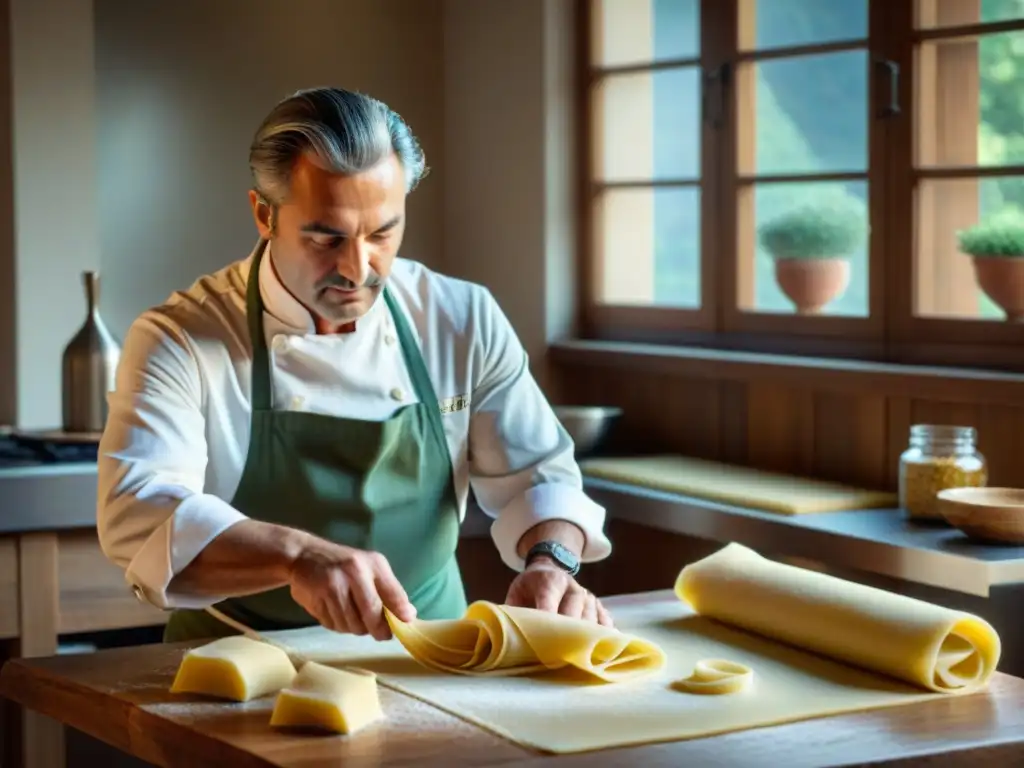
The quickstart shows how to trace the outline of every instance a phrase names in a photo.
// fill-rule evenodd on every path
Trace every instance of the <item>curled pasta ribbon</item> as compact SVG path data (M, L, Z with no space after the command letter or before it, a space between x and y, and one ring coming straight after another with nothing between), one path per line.
M711 659L698 661L691 676L674 682L673 687L684 692L697 694L716 695L737 693L747 688L752 681L753 673L751 669L741 664L724 660Z

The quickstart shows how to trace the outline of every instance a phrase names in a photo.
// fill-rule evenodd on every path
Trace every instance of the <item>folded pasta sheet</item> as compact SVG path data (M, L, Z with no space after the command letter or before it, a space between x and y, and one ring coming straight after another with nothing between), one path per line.
M675 583L675 594L703 616L825 656L943 693L965 693L984 687L996 669L1001 653L1000 639L992 626L979 617L809 570L774 562L739 544L730 544L712 555L684 568Z
M519 676L566 668L574 668L605 682L617 682L638 677L661 669L665 662L665 654L658 646L642 639L586 620L572 618L534 609L497 605L483 600L470 605L464 617L458 620L414 620L405 624L386 610L386 615L394 635L411 656L425 666L447 672L468 675Z

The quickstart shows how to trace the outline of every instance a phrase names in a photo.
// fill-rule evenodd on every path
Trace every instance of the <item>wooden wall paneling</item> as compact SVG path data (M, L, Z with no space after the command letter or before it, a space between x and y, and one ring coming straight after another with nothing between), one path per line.
M909 398L899 397L890 397L886 399L887 433L887 444L885 448L887 473L886 489L893 491L898 490L899 478L899 458L909 445L909 434L912 421L912 403Z
M977 424L979 451L985 456L988 466L988 485L996 487L1024 487L1024 438L1021 433L1024 428L1024 409L1007 406L981 404L978 408Z
M612 519L607 524L606 531L613 545L612 553L604 561L583 566L580 573L580 582L599 597L672 588L679 573L684 566L708 556L721 547L720 543L675 534L669 535L643 525Z
M19 566L18 553L16 539L12 537L0 538L0 639L14 638L18 633L19 627L18 570Z
M720 433L718 443L717 459L726 463L745 465L748 460L748 400L747 385L742 382L726 380L719 384L719 417Z
M814 401L812 392L773 383L757 383L748 385L747 423L747 447L749 464L760 469L809 476L813 468L814 436Z
M885 397L878 395L855 396L817 391L813 396L813 424L814 438L812 476L869 488L885 488L887 481L887 419Z
M927 400L913 399L911 403L911 414L912 424L927 424L973 426L977 427L979 416L978 404L974 403L946 402Z
M653 416L658 425L658 441L665 451L715 460L720 454L720 436L722 431L720 423L720 384L713 380L703 380L672 377L662 382L665 392L659 392L657 397L644 406L653 410Z

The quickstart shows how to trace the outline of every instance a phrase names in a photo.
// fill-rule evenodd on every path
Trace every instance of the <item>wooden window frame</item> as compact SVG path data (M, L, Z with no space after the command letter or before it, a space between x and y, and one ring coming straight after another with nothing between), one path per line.
M939 363L1024 371L1021 350L1024 346L1024 325L1006 322L917 315L917 305L928 301L919 295L917 272L935 267L919 263L917 253L953 255L954 249L949 242L932 249L917 239L931 236L926 221L945 212L932 210L921 180L996 178L1002 176L1024 176L1024 165L978 166L977 161L949 166L917 167L925 154L942 150L926 146L942 139L918 128L942 110L944 105L934 103L932 93L944 52L954 52L955 41L1024 29L1024 19L989 23L974 21L917 29L917 14L939 14L941 0L918 0L890 5L889 35L885 42L904 75L900 83L900 103L907 105L906 118L892 123L893 136L889 144L889 179L892 195L890 250L908 254L907 258L889 260L889 347L896 358L909 363ZM970 121L972 132L977 130L977 109L963 109L964 99L972 96L965 89L978 87L977 58L973 58L973 70L957 72L956 98L961 106L950 111ZM973 271L968 258L947 259L947 268L957 272L947 280L973 286ZM981 0L956 0L958 13L968 14ZM953 124L951 131L966 130L967 124ZM969 56L958 67L971 66ZM979 12L977 6L972 10L976 20Z
M701 0L701 47L699 60L703 73L701 173L701 309L695 310L598 304L594 199L604 185L593 183L593 82L613 70L598 70L591 65L592 0L577 0L579 25L579 214L580 338L679 345L754 352L872 360L878 362L1024 370L1024 324L916 315L915 308L922 300L914 272L935 269L934 264L916 265L918 252L940 251L919 246L917 222L939 214L919 202L918 179L1024 175L1024 167L1010 166L918 169L915 162L932 136L915 136L915 125L939 107L923 97L929 78L936 83L936 46L921 47L925 41L1024 29L1024 20L916 29L916 16L927 6L944 0L872 0L869 4L869 26L867 39L753 51L739 42L753 33L753 0ZM782 314L742 310L741 256L753 252L751 215L745 213L740 190L749 187L753 165L746 130L753 105L743 100L755 61L845 50L868 51L868 153L867 172L870 230L868 251L869 309L868 317ZM898 116L882 117L879 111L890 98L888 78L878 65L891 62L898 66ZM967 286L972 299L976 296L970 262L966 257L943 262L956 273L948 284ZM852 179L852 173L781 176L790 182ZM720 125L708 111L709 105L724 105ZM977 131L977 110L959 110ZM721 72L735 83L721 92ZM957 79L977 80L977 69ZM948 255L952 246L947 242L940 252Z
M721 134L702 114L701 127L700 176L697 185L701 191L701 221L700 272L701 306L695 309L601 304L597 300L603 260L595 232L601 221L595 213L598 198L604 191L631 187L652 188L683 186L679 183L655 181L633 183L597 182L593 180L595 145L593 116L596 105L593 95L598 82L610 76L694 66L701 73L702 91L707 73L721 66L715 55L721 48L720 40L708 37L714 26L701 23L699 56L664 60L641 66L594 67L591 63L594 32L600 23L590 0L577 0L579 27L579 74L581 82L578 110L580 128L579 133L580 203L578 245L586 257L578 260L581 322L579 326L598 338L614 338L626 328L630 337L636 334L645 338L675 338L679 332L712 335L717 325L718 275L714 256L717 225L718 144ZM701 0L701 19L710 0Z

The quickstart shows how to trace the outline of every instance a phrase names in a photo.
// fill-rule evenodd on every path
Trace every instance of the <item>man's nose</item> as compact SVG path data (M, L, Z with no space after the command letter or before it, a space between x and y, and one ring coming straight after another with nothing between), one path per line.
M354 239L347 242L337 261L337 270L339 274L357 286L362 286L367 280L371 272L370 261L371 251L364 242Z

